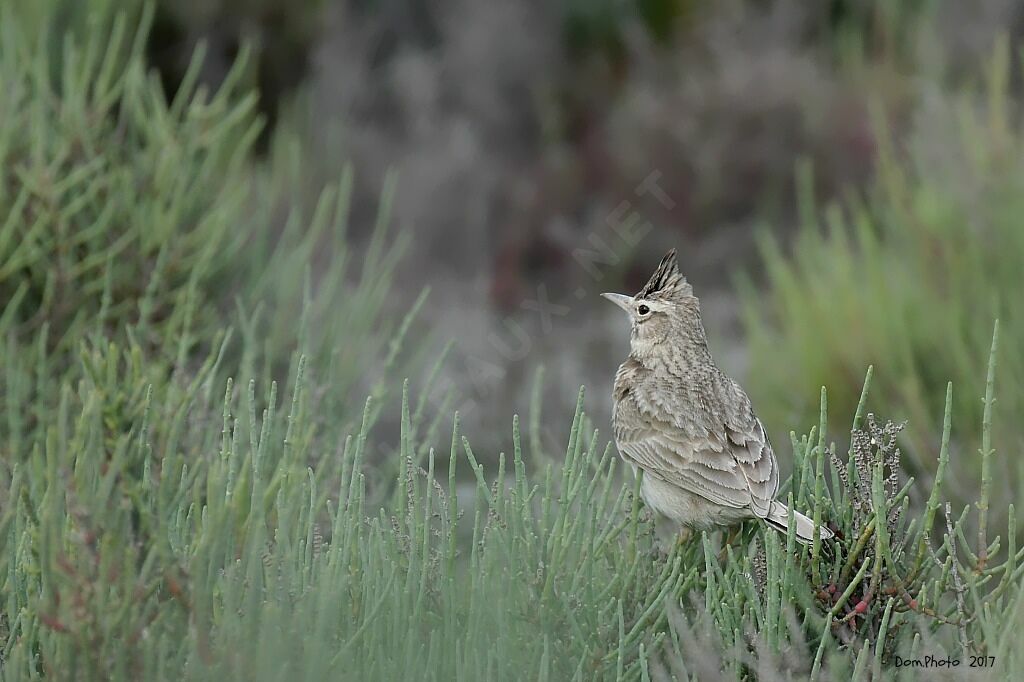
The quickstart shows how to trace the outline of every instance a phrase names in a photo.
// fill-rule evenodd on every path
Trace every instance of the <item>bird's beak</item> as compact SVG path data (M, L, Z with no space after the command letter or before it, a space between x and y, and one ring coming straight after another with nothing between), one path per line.
M607 299L627 312L631 312L632 304L632 297L626 295L614 293L602 293L601 296Z

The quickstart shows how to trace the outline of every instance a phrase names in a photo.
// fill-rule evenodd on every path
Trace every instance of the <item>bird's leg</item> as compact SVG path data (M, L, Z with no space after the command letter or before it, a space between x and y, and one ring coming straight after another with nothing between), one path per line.
M733 544L741 534L742 530L742 526L737 523L730 531L727 537L725 542L726 546Z
M740 535L743 528L739 525L735 525L728 533L718 554L718 560L720 564L725 560L728 555L728 549L736 540Z
M682 526L677 534L676 540L676 544L681 547L690 541L694 535L693 529L687 526Z

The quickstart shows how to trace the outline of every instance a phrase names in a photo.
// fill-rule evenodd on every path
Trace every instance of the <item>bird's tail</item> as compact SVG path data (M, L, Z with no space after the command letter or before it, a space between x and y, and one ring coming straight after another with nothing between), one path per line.
M784 534L788 532L790 517L790 511L786 505L776 501L772 501L765 521L775 529ZM815 527L813 520L798 511L792 510L792 519L795 526L795 537L801 544L808 545L813 542ZM834 537L834 533L823 525L819 526L821 540L827 540Z

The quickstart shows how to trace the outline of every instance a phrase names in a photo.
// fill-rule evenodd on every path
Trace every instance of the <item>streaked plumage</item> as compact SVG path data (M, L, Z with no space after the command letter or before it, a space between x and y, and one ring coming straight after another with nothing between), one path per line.
M624 309L631 317L631 351L616 375L614 389L613 434L621 456L629 464L644 471L641 492L646 503L659 514L684 527L700 530L731 525L747 518L761 518L783 533L787 529L789 510L775 499L779 484L778 463L763 426L742 387L718 369L709 353L698 300L678 270L674 249L665 256L646 285L633 297L614 294L604 295ZM802 542L812 542L814 526L810 518L796 511L796 537ZM822 526L821 538L831 538L832 532Z

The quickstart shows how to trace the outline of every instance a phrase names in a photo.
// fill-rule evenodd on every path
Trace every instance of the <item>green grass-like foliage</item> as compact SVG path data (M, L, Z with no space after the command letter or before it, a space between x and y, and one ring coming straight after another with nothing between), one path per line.
M855 440L848 462L834 454L822 432L794 441L797 477L785 490L789 499L840 530L843 541L807 548L752 523L741 541L720 551L716 535L662 550L632 481L621 484L619 459L587 421L580 396L564 459L532 470L537 453L524 453L514 420L511 457L488 475L456 426L444 452L419 447L408 389L403 400L399 474L393 481L368 486L365 453L376 413L368 402L361 428L337 443L318 430L306 360L299 359L286 396L273 383L265 395L254 383L214 387L216 354L184 385L153 381L137 348L105 346L82 355L86 377L75 386L64 384L58 409L38 427L29 457L0 468L0 557L0 635L3 679L74 676L80 679L655 679L706 679L721 666L725 679L767 677L772 670L821 678L891 669L892 656L990 654L1004 679L1015 679L1022 666L1013 625L1021 612L1021 567L1012 520L1005 536L967 540L967 513L947 518L941 491L949 447L943 446L936 483L922 501L910 480L897 491L886 468L899 459L887 439ZM877 436L872 418L858 419L857 431ZM117 418L127 404L139 406L134 419ZM464 466L476 484L459 486ZM929 537L935 519L945 531Z
M215 93L197 83L205 52L200 45L172 102L167 100L159 80L145 62L144 48L154 10L150 2L137 11L117 11L117 2L81 4L54 1L4 4L0 9L0 191L0 332L8 361L0 399L12 416L0 431L10 442L10 457L23 456L21 434L34 425L25 415L42 418L57 406L59 379L70 384L82 373L81 343L139 348L154 379L172 373L185 382L209 353L221 351L222 369L239 379L280 375L294 368L292 351L298 342L321 367L324 379L337 387L323 406L342 429L356 421L366 385L378 398L388 387L378 380L404 361L399 351L408 323L384 320L392 272L406 242L387 233L390 182L382 199L377 227L354 264L346 236L353 179L351 169L326 186L310 183L300 146L287 130L274 137L265 161L255 163L250 152L263 124L254 112L256 95L239 86L248 67L245 52ZM353 401L347 389L361 386Z
M790 424L812 418L818 406L812 397L820 385L828 385L837 414L846 414L857 402L863 368L873 363L878 371L871 404L875 409L910 420L904 437L913 466L928 470L927 454L936 446L944 385L951 378L961 390L954 396L953 417L959 452L975 451L981 431L981 405L977 399L984 391L984 361L994 318L1002 320L1004 341L1000 362L1003 391L996 406L998 436L1021 443L1022 394L1016 389L1024 380L1024 316L1018 294L1024 262L1024 230L1020 230L1024 177L1020 160L1024 134L1009 98L1010 54L1005 41L994 55L985 92L967 91L944 105L943 116L932 109L921 126L944 126L949 132L939 153L933 144L918 145L913 129L904 148L895 149L880 124L879 178L864 197L821 209L814 205L811 172L805 168L800 173L803 223L791 249L767 239L764 248L768 283L763 290L748 289L744 308L753 366L759 368L749 383L767 423Z
M6 6L0 13L0 85L5 93L0 109L0 295L14 321L35 330L47 327L50 344L71 349L84 328L120 327L131 318L143 336L212 321L209 290L245 240L235 221L250 189L243 175L248 149L261 126L252 114L256 95L237 96L234 83L244 65L243 61L215 96L195 91L198 59L174 102L166 102L154 75L148 74L141 57L149 17L136 26L122 15L109 19L98 9L83 28L84 39L57 33L60 22L36 32L26 31L18 11ZM174 314L188 310L197 320L186 320ZM179 304L191 296L196 305Z

